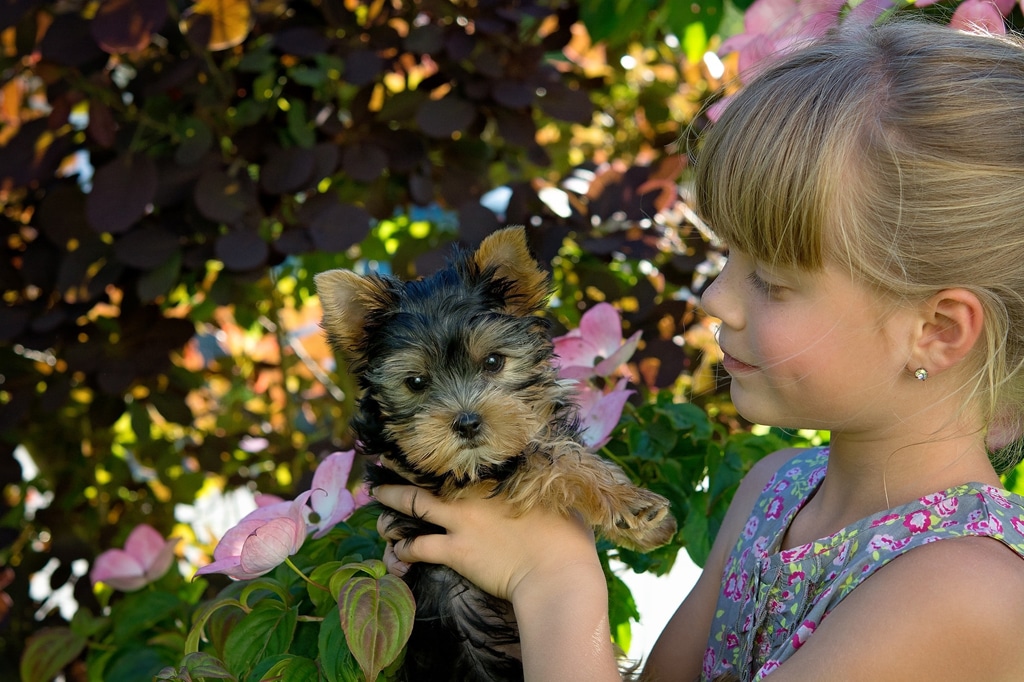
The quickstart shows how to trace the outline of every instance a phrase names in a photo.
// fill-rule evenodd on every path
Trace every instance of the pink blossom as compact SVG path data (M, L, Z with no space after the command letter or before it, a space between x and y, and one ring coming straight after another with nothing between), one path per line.
M214 550L214 562L199 569L195 574L222 573L234 579L251 579L267 573L299 550L306 539L308 507L306 503L312 491L308 491L291 501L278 503L258 508L244 517L237 525L226 532Z
M840 10L847 0L755 0L744 14L744 32L729 38L723 42L720 50L722 54L739 52L738 67L743 80L749 80L759 70L787 51L791 51L825 35L828 30L837 24Z
M576 395L576 400L579 410L579 417L582 428L582 440L589 449L596 450L608 442L611 433L618 424L627 399L635 391L623 389L627 381L621 378L615 388L608 392L603 392L589 385L581 385Z
M94 562L90 574L91 583L103 582L115 589L128 592L137 590L163 576L171 566L174 558L174 550L179 538L164 539L161 534L148 524L140 524L134 528L127 538L123 549L110 549L100 554Z
M1018 534L1024 536L1024 518L1019 516L1017 517L1011 517L1011 524Z
M784 501L781 496L775 496L769 503L764 516L769 519L779 519L783 510Z
M345 452L335 452L324 459L315 470L310 491L309 503L318 518L315 523L310 523L310 529L316 531L312 537L318 538L327 534L336 524L349 517L356 508L355 500L347 485L355 453L353 449Z
M950 21L950 27L968 31L974 31L980 28L985 31L998 34L1006 34L1006 27L1003 19L1004 13L998 4L990 0L964 0L956 9Z
M623 340L621 319L619 313L610 303L600 303L583 314L579 327L562 336L553 339L556 365L562 378L587 379L594 376L611 377L619 367L631 358L639 343L641 332L636 332L627 340Z

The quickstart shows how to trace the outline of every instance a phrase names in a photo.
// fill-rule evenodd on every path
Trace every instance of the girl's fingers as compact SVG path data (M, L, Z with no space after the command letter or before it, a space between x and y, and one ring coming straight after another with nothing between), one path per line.
M445 527L443 519L445 507L435 496L417 487L406 485L382 485L375 488L372 492L373 497L379 502L395 511Z
M410 568L410 564L402 561L396 556L394 543L388 542L385 548L383 560L389 573L400 578L404 577Z
M445 545L450 536L438 534L429 534L394 542L394 554L399 561L408 564L416 562L423 562L435 564L447 564L448 555Z

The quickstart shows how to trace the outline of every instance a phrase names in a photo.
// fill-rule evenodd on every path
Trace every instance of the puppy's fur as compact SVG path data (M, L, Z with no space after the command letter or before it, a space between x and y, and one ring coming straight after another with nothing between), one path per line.
M612 542L642 551L668 542L677 528L665 498L633 485L618 467L582 446L572 398L572 384L557 380L548 321L539 315L549 295L549 278L530 255L522 228L506 228L487 237L475 253L459 252L446 267L429 278L405 283L392 277L333 270L315 276L324 311L323 326L334 349L345 358L364 392L353 425L361 453L387 460L389 468L373 465L367 474L371 484L408 481L449 500L474 487L504 497L520 512L540 504L564 514L577 513ZM445 566L414 564L406 577L418 603L416 621L403 666L404 679L412 681L522 680L518 632L510 604L486 594ZM445 531L421 519L396 514L388 534L403 538Z

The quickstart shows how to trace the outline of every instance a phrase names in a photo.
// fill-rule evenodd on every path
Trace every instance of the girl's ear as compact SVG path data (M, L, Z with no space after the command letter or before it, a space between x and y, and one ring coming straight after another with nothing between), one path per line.
M928 299L923 305L912 362L918 363L908 369L912 372L923 366L930 374L935 375L956 366L970 354L981 335L984 319L984 308L976 294L964 288L953 288L943 290Z

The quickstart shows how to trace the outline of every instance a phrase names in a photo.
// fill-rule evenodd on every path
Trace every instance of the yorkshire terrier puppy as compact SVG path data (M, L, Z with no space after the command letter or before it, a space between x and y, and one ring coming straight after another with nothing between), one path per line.
M369 483L413 483L449 500L473 488L504 497L520 512L541 504L566 515L576 513L611 541L643 552L668 542L677 529L666 498L634 485L616 465L588 451L581 442L571 384L558 379L548 321L540 316L550 292L548 276L530 255L523 228L506 228L487 237L475 253L459 252L445 268L426 279L405 282L393 277L333 270L314 277L324 312L322 325L333 348L346 359L364 392L353 425L361 453L384 460L388 466L370 465ZM447 567L417 563L404 576L416 597L417 615L401 673L409 682L522 680L518 630L510 603L491 597ZM388 535L403 538L445 531L423 520L388 511L393 517Z

